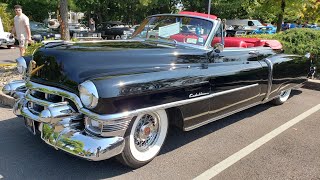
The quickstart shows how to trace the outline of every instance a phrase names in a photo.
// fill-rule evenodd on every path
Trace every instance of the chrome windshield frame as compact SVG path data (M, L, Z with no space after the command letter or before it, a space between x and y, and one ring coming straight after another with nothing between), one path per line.
M182 14L155 14L157 15L148 16L146 19L154 17L165 16L172 16L187 17L200 19L208 21L212 23L213 24L212 28L204 45L203 46L197 45L188 44L184 43L178 43L179 46L184 46L187 48L192 48L204 50L211 50L213 49L211 45L211 43L214 37L215 33L219 27L220 23L221 23L220 20L215 20L203 17L197 16L188 15ZM146 41L148 39L139 37L135 37L132 39L142 39ZM149 40L148 38L149 41L157 42L159 41L153 40ZM171 43L169 40L168 43ZM175 44L173 41L172 44Z

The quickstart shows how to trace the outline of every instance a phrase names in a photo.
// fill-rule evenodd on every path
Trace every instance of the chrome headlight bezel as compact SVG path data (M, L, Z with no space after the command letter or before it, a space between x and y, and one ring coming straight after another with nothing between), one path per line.
M16 59L17 67L17 71L18 69L19 74L25 75L27 69L27 65L26 60L22 57L20 57Z
M86 108L91 109L95 108L97 106L99 97L98 92L96 87L92 81L86 81L82 83L81 83L78 87L80 98L82 103Z

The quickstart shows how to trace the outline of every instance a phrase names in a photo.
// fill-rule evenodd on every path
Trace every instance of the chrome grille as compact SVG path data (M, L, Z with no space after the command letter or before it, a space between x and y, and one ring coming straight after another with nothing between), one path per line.
M130 121L125 121L117 124L109 125L104 125L102 129L102 132L110 132L117 131L125 129L127 129L128 125L129 125Z
M130 124L131 118L125 119L115 122L116 121L110 122L108 123L97 120L93 120L87 117L85 117L86 121L85 129L91 133L96 134L94 135L109 136L114 136L115 134L119 134L119 133L123 135Z
M55 103L63 102L67 101L69 104L73 109L73 110L77 110L77 108L75 104L69 99L65 98L65 97L53 94L46 93L33 89L29 91L28 90L26 97L28 101L28 109L33 113L37 115L39 115L40 112L47 108L48 105Z

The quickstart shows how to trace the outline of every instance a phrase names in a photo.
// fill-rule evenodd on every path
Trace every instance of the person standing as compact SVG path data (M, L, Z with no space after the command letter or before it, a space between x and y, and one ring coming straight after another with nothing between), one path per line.
M14 8L16 15L14 18L14 25L12 29L12 34L16 34L16 38L19 42L20 56L24 56L28 43L32 43L30 27L29 22L29 18L23 13L22 12L22 6L18 5L15 5Z
M94 18L90 18L89 22L89 26L90 32L95 32L95 21L92 19Z

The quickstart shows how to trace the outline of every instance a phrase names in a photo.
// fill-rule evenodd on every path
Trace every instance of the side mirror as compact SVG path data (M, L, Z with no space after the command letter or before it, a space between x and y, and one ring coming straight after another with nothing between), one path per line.
M308 53L304 55L306 56L305 57L309 59L311 56L311 55L312 54Z

